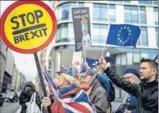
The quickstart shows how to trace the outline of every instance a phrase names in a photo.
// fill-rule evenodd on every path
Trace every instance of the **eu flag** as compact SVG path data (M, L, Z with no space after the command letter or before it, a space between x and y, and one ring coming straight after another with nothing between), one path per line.
M132 46L136 47L136 44L138 39L140 35L140 28L137 26L126 24L112 24L110 27L108 36L107 41L106 43L109 44L120 46Z

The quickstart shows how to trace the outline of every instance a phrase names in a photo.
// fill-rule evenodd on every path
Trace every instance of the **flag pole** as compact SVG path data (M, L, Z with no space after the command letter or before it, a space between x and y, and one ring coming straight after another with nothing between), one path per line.
M36 65L38 72L38 73L40 80L41 86L45 97L46 95L47 97L47 92L45 86L43 77L40 65L38 57L37 52L35 52L34 55Z
M110 15L109 10L109 2L107 5L108 13L108 14L107 18L109 27L108 32L109 34L110 25L111 27L111 22L109 18L109 13ZM105 40L104 47L102 52L102 56L104 56L104 54L106 46L106 39L107 41L106 37ZM108 35L107 36L108 38Z
M83 50L84 61L86 61L86 51L84 47Z

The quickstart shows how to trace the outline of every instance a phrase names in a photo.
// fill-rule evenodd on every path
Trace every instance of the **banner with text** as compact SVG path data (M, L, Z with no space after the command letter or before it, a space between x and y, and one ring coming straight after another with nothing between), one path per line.
M72 8L73 23L74 27L75 45L75 50L78 51L82 50L82 49L84 50L91 46L91 41L90 26L90 21L89 8L87 7L82 7L78 8Z

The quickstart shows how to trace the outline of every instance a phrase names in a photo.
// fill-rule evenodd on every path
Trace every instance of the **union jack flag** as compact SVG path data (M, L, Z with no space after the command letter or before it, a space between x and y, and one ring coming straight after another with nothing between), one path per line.
M96 111L93 105L93 104L90 103L89 98L87 94L84 90L80 89L76 88L78 89L72 90L63 96L59 98L58 88L56 86L52 80L51 76L49 75L47 71L44 71L43 74L50 87L50 88L55 96L56 97L56 101L54 101L53 106L52 104L51 111L54 113L96 113ZM69 96L72 94L69 93L71 93L75 96Z
M94 107L90 102L88 97L85 91L81 90L79 90L77 94L73 97L66 96L70 94L68 94L63 97L56 100L51 107L52 112L55 113L96 113L96 111Z
M46 70L42 72L44 73L43 74L45 78L48 83L50 91L53 93L55 97L58 97L59 93L58 95L58 90L57 86L56 86L48 72Z

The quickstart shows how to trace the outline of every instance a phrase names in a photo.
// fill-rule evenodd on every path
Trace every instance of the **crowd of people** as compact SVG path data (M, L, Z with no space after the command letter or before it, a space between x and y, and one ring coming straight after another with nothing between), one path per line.
M33 83L31 82L27 82L24 87L20 95L19 102L21 106L21 113L27 113L27 104L31 99L33 94L36 93L36 103L37 107L41 113L74 113L69 111L64 103L66 103L71 98L73 98L79 94L82 89L87 95L88 99L87 104L85 107L88 105L92 106L93 110L93 113L112 113L112 107L111 103L115 98L115 92L112 83L118 87L122 89L128 93L128 94L122 103L119 107L114 113L158 113L158 64L156 61L149 59L142 59L140 62L139 70L132 68L128 68L124 71L124 75L120 76L113 71L110 66L110 62L107 62L102 56L99 60L99 65L91 69L86 62L84 63L85 71L80 73L77 67L73 65L71 66L62 66L60 70L56 73L59 75L58 78L54 78L53 81L57 87L58 97L52 92L47 96L41 98L37 92ZM87 100L86 96L84 100ZM80 106L81 110L83 108ZM88 112L83 112L86 113Z

